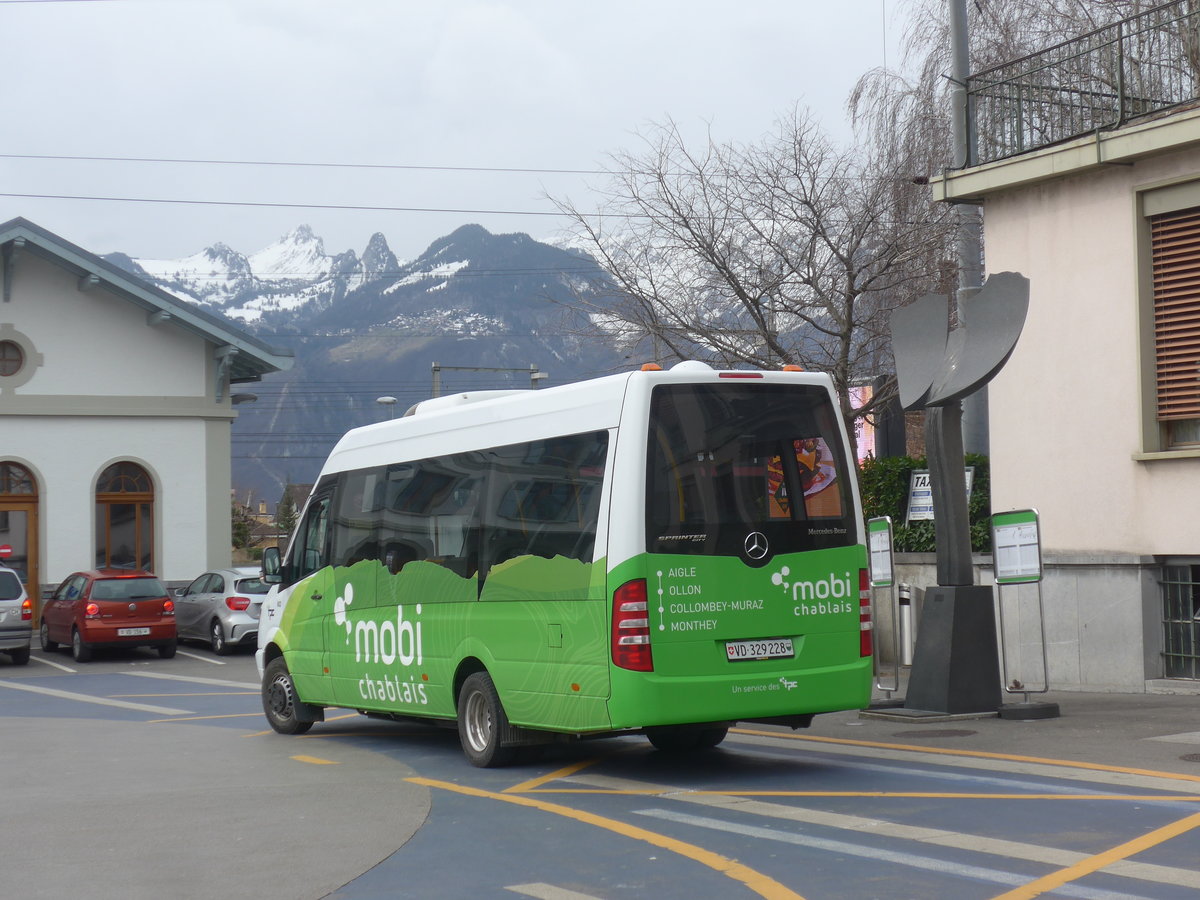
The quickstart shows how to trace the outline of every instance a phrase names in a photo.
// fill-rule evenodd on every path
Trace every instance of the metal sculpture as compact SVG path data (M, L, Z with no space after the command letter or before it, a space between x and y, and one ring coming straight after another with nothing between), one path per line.
M950 713L994 711L1002 705L992 588L974 584L961 429L961 399L988 383L1008 360L1022 331L1028 307L1029 281L1018 273L1005 272L990 276L977 294L959 304L959 326L950 331L946 296L928 295L892 313L891 324L900 400L906 411L926 409L926 444L934 508L938 585L926 592L905 705L910 710Z

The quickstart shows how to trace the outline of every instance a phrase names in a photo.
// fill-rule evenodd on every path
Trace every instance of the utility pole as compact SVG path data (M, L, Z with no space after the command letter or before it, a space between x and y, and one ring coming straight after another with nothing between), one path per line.
M549 377L548 373L540 371L536 364L530 364L528 368L468 366L443 365L434 361L431 366L432 378L432 388L431 397L435 398L441 396L441 372L446 370L459 371L501 373L528 373L530 380L530 389L537 389L542 381Z
M961 169L973 164L974 136L971 129L967 80L970 70L966 0L949 0L952 73L953 169ZM973 204L959 204L957 208L958 222L956 240L958 283L956 306L960 326L970 325L964 319L965 302L979 292L983 282L982 241L981 237L982 219L981 208ZM989 450L988 394L986 385L963 400L962 434L965 453L987 454Z

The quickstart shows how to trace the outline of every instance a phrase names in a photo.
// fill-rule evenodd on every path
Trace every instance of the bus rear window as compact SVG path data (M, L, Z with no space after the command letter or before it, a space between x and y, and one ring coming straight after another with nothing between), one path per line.
M774 554L849 545L856 539L850 477L837 413L824 389L803 384L726 384L658 385L652 393L648 450L647 551L661 553L740 555L747 535L758 530L767 536Z

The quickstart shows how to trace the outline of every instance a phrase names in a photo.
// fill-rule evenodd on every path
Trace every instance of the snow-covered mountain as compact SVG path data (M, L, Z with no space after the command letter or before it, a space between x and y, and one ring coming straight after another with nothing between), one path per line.
M174 260L155 260L115 255L111 260L143 276L176 295L247 324L259 322L266 313L295 311L327 303L364 284L397 271L398 263L381 232L372 236L361 258L352 249L332 256L326 253L323 240L306 225L299 226L274 243L247 256L220 242L191 256Z
M108 259L180 297L229 318L273 344L293 349L297 361L292 371L271 376L256 392L257 403L240 407L234 426L234 484L273 503L283 482L311 482L330 446L347 428L372 422L380 413L374 399L384 394L398 397L404 406L429 396L431 363L452 367L479 367L477 379L457 387L449 376L442 382L446 391L529 385L529 366L537 365L555 385L610 372L627 364L611 341L589 336L585 318L571 310L573 298L604 283L604 275L589 255L575 248L550 246L522 234L492 234L478 225L465 225L437 240L416 259L399 261L380 232L373 235L361 253L349 250L331 255L311 228L303 224L270 245L246 256L220 242L182 260L150 260L112 254Z
M464 334L464 324L473 319L487 320L491 334L504 330L504 317L545 304L548 298L559 299L602 276L591 258L577 249L543 244L524 234L493 235L479 225L466 225L434 243L415 260L398 261L382 233L373 233L361 255L350 249L330 256L321 238L303 224L270 245L246 256L220 242L184 259L156 260L113 254L109 259L180 297L226 316L255 331L312 331L314 325L330 334L367 329L428 329L441 322L449 333Z

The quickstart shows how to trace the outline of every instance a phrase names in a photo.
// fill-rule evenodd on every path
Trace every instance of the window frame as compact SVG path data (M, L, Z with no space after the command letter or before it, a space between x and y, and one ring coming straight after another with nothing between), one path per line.
M1195 211L1197 264L1200 268L1200 180L1194 178L1147 186L1139 190L1136 201L1139 319L1139 355L1141 439L1140 452L1134 454L1135 460L1146 460L1200 457L1200 442L1185 441L1175 442L1172 437L1173 421L1200 422L1200 419L1159 418L1159 344L1157 324L1158 296L1155 283L1154 220L1160 216ZM1197 289L1196 308L1200 313L1200 289ZM1198 383L1196 403L1200 406L1200 383Z

